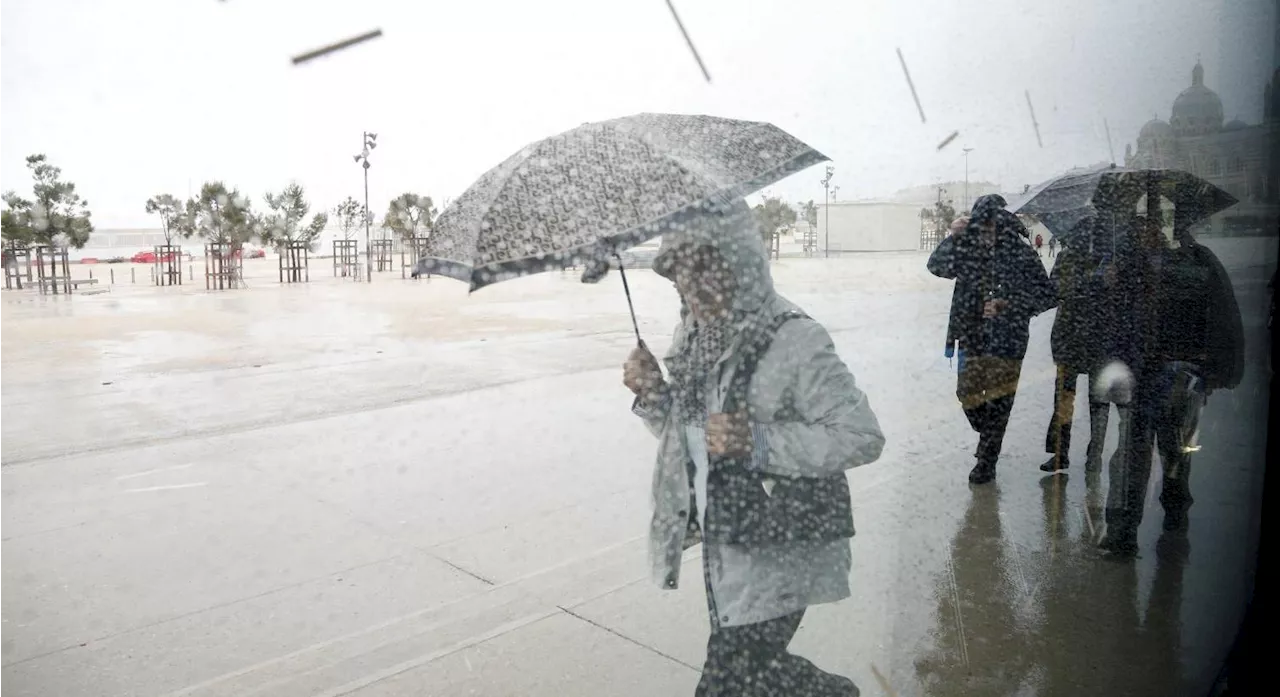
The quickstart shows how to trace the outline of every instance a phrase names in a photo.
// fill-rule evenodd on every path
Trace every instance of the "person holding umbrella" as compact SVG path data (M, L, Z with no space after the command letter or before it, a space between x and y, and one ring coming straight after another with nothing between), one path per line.
M1122 448L1112 462L1112 484L1107 503L1107 531L1099 547L1124 558L1137 553L1136 531L1142 519L1154 450L1159 449L1162 465L1162 488L1160 498L1166 531L1184 531L1193 499L1190 489L1191 454L1198 450L1198 417L1213 390L1235 388L1242 379L1244 368L1242 320L1230 279L1216 255L1193 238L1188 229L1194 202L1183 200L1175 211L1174 237L1179 246L1170 248L1155 218L1150 215L1122 278L1125 299L1121 306L1133 331L1117 335L1123 342L1114 348L1114 356L1128 369L1122 376L1134 396L1129 408L1122 411Z
M1000 195L986 195L975 201L967 227L943 240L926 264L933 275L955 280L945 350L947 357L958 356L957 398L979 440L975 454L977 462L968 476L972 484L985 484L994 480L1004 434L1015 397L1023 359L1028 345L1030 319L1056 305L1055 291L1037 254L1023 240L1029 235L1017 217L1004 209L1006 202Z
M636 396L633 409L659 439L650 534L650 560L655 579L665 589L677 588L683 550L702 539L703 571L711 629L698 697L753 695L858 695L858 688L849 679L827 673L786 650L808 607L849 597L850 539L854 533L847 469L878 460L885 440L869 401L837 353L828 331L774 291L765 248L746 202L738 200L695 213L664 235L653 269L674 282L682 300L682 317L664 361L670 377L642 343L624 365L624 383Z

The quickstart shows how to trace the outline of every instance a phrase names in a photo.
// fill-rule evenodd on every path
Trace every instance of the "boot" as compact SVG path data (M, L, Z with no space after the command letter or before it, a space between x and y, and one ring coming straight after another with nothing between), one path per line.
M1099 548L1113 557L1119 559L1131 558L1137 555L1138 547L1135 533L1126 533L1108 530L1099 544Z
M1186 508L1176 507L1165 509L1163 520L1163 530L1167 532L1185 532L1188 526L1188 517Z
M996 477L996 467L994 463L980 460L976 466L971 471L969 475L969 483L976 485L980 485L992 482Z
M1051 474L1056 474L1065 471L1069 468L1069 461L1065 455L1060 456L1056 454L1051 457L1039 467L1040 471Z

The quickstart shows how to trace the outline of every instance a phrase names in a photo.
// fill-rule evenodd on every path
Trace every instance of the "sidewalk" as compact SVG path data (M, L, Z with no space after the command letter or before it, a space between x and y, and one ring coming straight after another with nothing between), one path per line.
M450 281L260 287L237 293L143 292L46 301L4 295L3 676L7 695L689 695L698 679L707 630L697 548L688 551L684 587L667 593L648 583L645 553L653 437L627 413L618 367L634 341L617 279L589 286L554 273L488 288L470 296ZM964 480L974 439L954 401L954 375L939 354L950 288L920 270L924 256L785 260L774 264L779 289L826 324L880 417L888 442L882 461L850 472L856 524L852 599L811 610L791 648L875 694L917 695L1113 693L1142 689L1165 695L1206 683L1229 644L1247 589L1266 412L1257 389L1266 347L1251 343L1247 384L1211 399L1192 482L1197 499L1188 538L1160 540L1160 508L1153 501L1141 533L1142 557L1130 566L1103 563L1089 543L1100 530L1100 481L1038 475L1050 395L1047 317L1037 318L997 486L974 495ZM646 341L663 350L677 308L669 283L641 270L629 275ZM1238 290L1250 337L1264 331L1264 288L1252 283ZM1257 276L1244 253L1222 255L1234 274Z

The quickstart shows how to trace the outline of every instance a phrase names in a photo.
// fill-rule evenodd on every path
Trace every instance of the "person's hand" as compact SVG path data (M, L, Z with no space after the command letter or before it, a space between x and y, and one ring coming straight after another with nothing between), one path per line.
M747 415L744 411L731 414L720 413L709 415L706 428L706 435L708 451L711 455L736 457L750 455L752 450L752 435Z
M989 319L993 318L1008 307L1010 301L1002 299L989 300L984 303L983 314L984 319Z
M963 231L968 225L970 221L969 216L961 216L954 219L951 223L949 229L952 234Z
M633 349L624 365L623 384L637 396L643 396L662 386L664 381L659 363L650 351L642 344Z

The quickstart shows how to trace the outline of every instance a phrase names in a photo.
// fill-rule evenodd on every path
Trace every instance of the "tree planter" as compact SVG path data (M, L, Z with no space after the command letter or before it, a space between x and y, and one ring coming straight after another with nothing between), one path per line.
M56 247L44 245L40 245L35 248L36 254L37 280L38 287L41 294L70 294L72 290L68 253L66 247Z
M371 240L371 252L373 256L373 263L376 271L389 271L392 267L392 240L388 239Z
M205 268L206 288L210 290L221 290L247 287L243 279L242 263L239 251L231 242L213 242L205 244Z
M3 247L3 262L5 277L5 289L23 290L24 275L26 281L30 282L32 278L30 251L28 247L12 242Z
M278 246L278 259L280 283L298 283L309 282L309 251L310 243L305 241L291 241Z
M158 286L167 286L182 285L183 281L181 266L182 258L181 246L169 244L154 246L154 252L155 258L153 274L153 282Z
M360 275L360 269L358 249L358 241L353 239L333 240L333 276L348 277L358 281Z
M424 236L410 236L402 239L402 279L408 274L426 252L428 238Z

